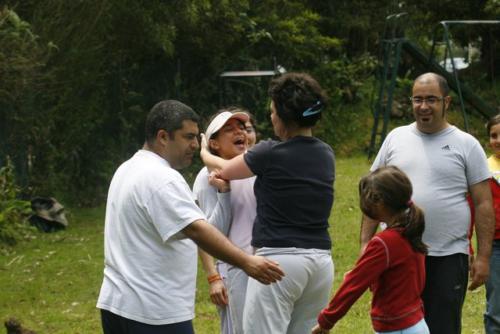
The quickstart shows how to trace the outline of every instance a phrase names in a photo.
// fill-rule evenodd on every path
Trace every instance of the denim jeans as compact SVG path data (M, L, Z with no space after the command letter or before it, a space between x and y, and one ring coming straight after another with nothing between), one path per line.
M486 311L484 315L485 334L500 334L500 240L493 240L493 245L492 254L490 260L490 275L486 285Z
M426 323L424 319L423 319L416 324L410 327L400 330L385 332L376 332L376 334L428 334L430 333Z

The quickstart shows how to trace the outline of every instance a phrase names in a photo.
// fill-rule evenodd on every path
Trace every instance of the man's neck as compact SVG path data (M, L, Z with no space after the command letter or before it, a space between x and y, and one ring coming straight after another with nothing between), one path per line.
M444 122L443 124L438 127L431 129L423 129L418 126L418 122L417 124L417 128L420 132L431 135L439 132L449 127L450 125L448 122Z
M163 153L162 155L161 149L160 151L154 144L150 144L147 142L145 142L142 148L143 150L148 151L154 153L159 156L168 161L168 160Z

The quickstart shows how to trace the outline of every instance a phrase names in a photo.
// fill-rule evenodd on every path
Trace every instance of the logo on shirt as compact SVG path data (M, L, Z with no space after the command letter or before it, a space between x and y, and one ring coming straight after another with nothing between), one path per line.
M440 148L443 150L450 151L451 149L449 145L446 145Z

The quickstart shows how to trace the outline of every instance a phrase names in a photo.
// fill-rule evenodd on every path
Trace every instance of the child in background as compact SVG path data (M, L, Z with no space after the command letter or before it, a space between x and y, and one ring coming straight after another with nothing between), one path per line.
M395 166L381 167L363 178L359 184L360 208L364 214L387 224L387 228L373 237L354 267L345 277L344 281L330 303L318 316L318 323L312 330L312 334L327 333L344 316L355 301L370 287L373 293L371 313L373 327L377 333L391 333L428 334L429 331L424 319L423 303L420 297L425 283L425 255L428 247L422 242L422 236L425 226L423 211L411 201L412 185L407 176Z
M490 275L486 284L486 310L484 317L485 332L488 334L493 333L500 333L500 187L499 183L500 179L500 114L491 118L487 124L487 133L489 137L489 143L493 153L488 159L488 165L493 177L490 181L490 185L492 193L495 213L496 226L492 249L492 254L490 258Z

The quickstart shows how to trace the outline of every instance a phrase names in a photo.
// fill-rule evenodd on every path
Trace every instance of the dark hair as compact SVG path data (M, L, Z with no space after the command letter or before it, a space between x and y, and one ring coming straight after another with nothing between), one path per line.
M199 116L188 106L176 100L164 100L153 106L153 107L147 116L145 126L145 132L146 142L151 143L154 141L159 130L164 130L169 134L170 138L173 138L173 132L183 127L183 121L188 120L198 123L199 121Z
M256 119L254 114L245 109L243 109L244 112L248 114L250 123L251 123L253 128L254 128L255 131L256 129L256 123L257 125Z
M322 111L326 108L327 102L327 96L317 81L308 74L304 73L287 73L271 80L269 90L269 94L274 104L278 115L285 125L294 123L301 127L313 127L321 117ZM306 112L313 110L313 113Z
M450 92L450 89L447 80L442 76L436 73L430 72L428 72L417 77L414 82L420 81L422 80L426 77L430 75L436 80L440 88L440 90L443 95L444 96L448 96Z
M489 120L486 124L487 135L488 137L490 136L490 132L491 128L495 125L500 124L500 114L497 114L489 119Z
M376 170L361 179L359 183L360 207L364 214L375 219L373 212L376 207L381 204L392 213L396 215L394 223L390 228L403 228L402 235L408 240L415 251L426 254L427 252L427 246L422 242L422 237L425 227L425 221L423 211L411 201L412 191L412 185L405 173L395 166L387 166Z

